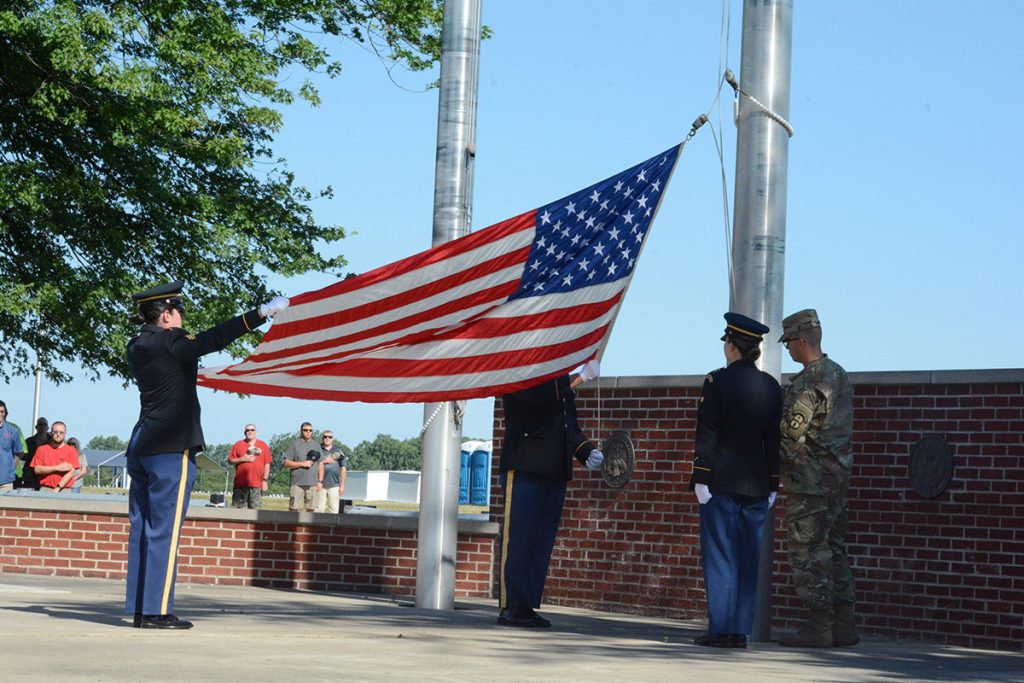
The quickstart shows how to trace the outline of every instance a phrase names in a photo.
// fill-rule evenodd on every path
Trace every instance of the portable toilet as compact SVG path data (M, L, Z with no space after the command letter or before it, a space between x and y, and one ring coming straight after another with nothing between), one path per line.
M491 475L491 456L492 442L478 442L470 455L470 505L488 506L490 499Z
M465 505L469 503L470 495L470 468L471 454L480 442L476 441L467 441L461 444L459 487L459 505Z

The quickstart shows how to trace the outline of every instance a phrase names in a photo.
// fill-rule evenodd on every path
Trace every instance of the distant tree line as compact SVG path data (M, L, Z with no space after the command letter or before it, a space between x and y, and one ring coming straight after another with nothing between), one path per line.
M371 441L364 440L353 448L341 442L336 444L348 455L350 470L420 470L422 461L421 440L417 436L402 440L386 434L379 434ZM195 488L201 491L217 491L230 490L235 468L228 464L228 455L233 444L217 444L208 446L203 453L225 470L199 470ZM273 435L268 441L273 457L268 493L288 494L290 476L283 464L284 454L288 446L296 437L294 432ZM121 451L127 449L127 442L115 436L95 436L84 446L88 449ZM94 486L96 473L91 467L86 484ZM314 434L314 443L321 443L321 431Z

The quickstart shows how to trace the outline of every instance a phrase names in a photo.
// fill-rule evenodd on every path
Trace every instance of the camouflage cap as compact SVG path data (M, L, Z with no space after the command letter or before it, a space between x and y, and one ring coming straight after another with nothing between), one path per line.
M782 323L783 329L783 333L778 342L786 341L800 332L806 330L820 327L820 323L815 309L804 309L785 317Z

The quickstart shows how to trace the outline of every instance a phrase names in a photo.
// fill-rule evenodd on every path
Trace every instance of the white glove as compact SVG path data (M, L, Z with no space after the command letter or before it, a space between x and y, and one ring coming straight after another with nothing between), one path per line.
M703 505L709 502L713 496L712 495L707 485L698 483L699 484L695 484L695 492L697 496L699 504Z
M584 381L589 381L598 378L600 375L600 364L598 360L592 359L583 365L579 373L580 378Z
M601 468L604 458L603 453L599 450L593 448L586 461L586 466L588 469L593 471Z
M771 509L776 501L777 495L777 491L771 491L768 496L768 508Z
M269 302L260 306L258 312L261 317L273 317L289 306L290 301L287 297L281 296L275 297Z

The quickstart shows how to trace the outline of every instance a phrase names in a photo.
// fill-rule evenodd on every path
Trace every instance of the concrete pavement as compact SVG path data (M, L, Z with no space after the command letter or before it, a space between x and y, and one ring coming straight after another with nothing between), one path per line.
M868 640L853 648L822 650L788 650L771 643L754 643L748 650L717 650L693 646L692 639L704 631L701 622L649 618L556 607L541 610L555 625L549 630L520 630L496 626L494 601L461 601L453 612L418 610L408 601L384 597L226 586L177 585L177 613L197 623L191 631L171 632L134 629L122 612L123 582L0 573L0 634L4 634L0 666L2 681L344 681L348 683L422 681L573 681L700 682L736 681L783 682L1024 681L1024 655L963 649L918 643Z

